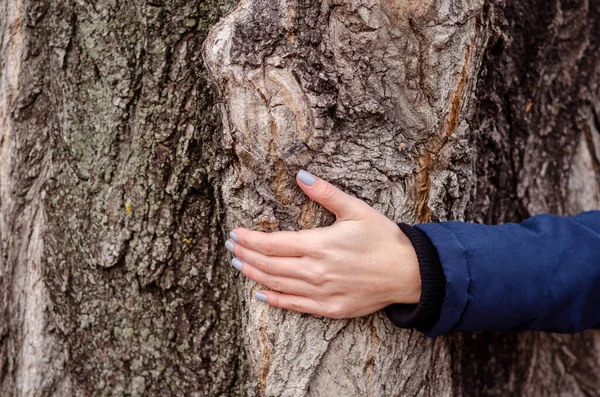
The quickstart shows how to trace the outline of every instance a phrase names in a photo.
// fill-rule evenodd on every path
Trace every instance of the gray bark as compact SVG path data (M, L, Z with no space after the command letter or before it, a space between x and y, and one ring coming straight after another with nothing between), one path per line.
M596 1L529 1L525 2L508 2L500 22L501 34L486 52L477 89L478 109L473 122L478 150L477 163L477 193L468 218L476 222L491 223L517 222L537 213L550 212L566 215L600 207L600 3ZM461 379L462 388L476 395L498 396L525 395L600 396L600 332L590 331L574 335L562 335L534 332L463 335Z
M223 248L226 232L237 225L265 231L316 227L332 223L333 216L306 199L293 180L302 167L328 180L397 221L420 222L453 219L492 223L518 221L540 212L574 213L600 206L599 6L583 0L547 2L530 0L516 4L478 0L429 0L414 2L363 0L322 1L252 0L235 5L233 1L55 2L0 1L0 234L0 394L20 396L117 395L262 395L273 396L390 395L465 396L527 395L599 395L600 334L592 331L569 336L540 333L487 333L427 339L415 331L396 330L381 313L355 320L332 320L273 309L251 298L258 286L235 273Z
M411 5L375 1L305 2L264 0L244 2L212 29L205 43L206 63L220 93L225 143L235 160L225 175L222 191L226 201L225 224L230 228L241 225L265 230L295 229L326 225L332 221L331 215L307 200L295 185L294 174L300 168L308 169L372 205L394 220L413 221L446 218L463 219L473 186L473 151L469 147L468 118L473 114L475 81L483 52L489 37L488 20L481 1L467 1L450 7L450 2L416 2ZM399 331L380 313L360 319L335 321L271 309L252 298L256 283L241 279L240 303L244 314L242 326L251 373L261 393L269 396L326 395L451 395L452 377L449 339L429 340L413 331ZM451 207L446 207L448 194L455 200Z
M2 51L2 262L1 395L216 395L234 392L242 375L237 306L232 289L232 272L223 265L223 236L219 219L222 204L215 189L220 171L229 160L221 155L211 96L205 77L200 48L208 29L232 4L225 2L71 2L43 3L26 1L3 2Z

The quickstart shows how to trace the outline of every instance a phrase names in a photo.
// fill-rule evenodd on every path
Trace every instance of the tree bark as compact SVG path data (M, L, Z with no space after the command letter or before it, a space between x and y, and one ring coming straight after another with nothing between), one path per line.
M507 2L503 18L498 22L501 29L498 39L489 45L479 74L477 111L472 123L477 147L477 190L468 220L490 224L520 221L538 213L550 212L567 215L600 208L600 3L591 1ZM600 396L600 332L590 331L574 335L562 335L536 332L463 335L461 387L474 395L498 396L513 395L537 396L542 395Z
M600 4L581 0L547 2L528 0L517 4L478 0L379 1L375 0L296 1L250 0L237 4L228 0L163 2L72 1L55 3L5 0L1 3L0 150L0 392L2 396L139 395L394 396L599 395L600 333L591 331L569 336L543 333L483 333L427 339L416 331L396 329L381 313L353 320L331 320L274 309L252 298L258 287L235 272L223 247L227 231L239 225L263 231L292 230L329 225L334 217L305 198L293 179L299 168L307 169L375 207L395 221L424 222L454 219L490 223L515 222L542 211L569 214L600 207Z
M205 43L206 62L220 95L226 147L235 161L226 173L222 190L226 202L224 223L230 228L241 225L264 230L308 228L330 224L333 217L307 200L294 184L294 173L302 167L362 199L395 220L416 221L445 218L463 219L475 180L473 170L474 152L469 146L470 131L466 122L473 112L475 80L489 36L489 19L479 1L467 1L450 8L450 2L415 2L341 1L333 3L261 0L244 2L212 29ZM380 313L360 319L336 321L272 309L253 299L257 284L241 279L240 303L244 314L242 327L254 389L268 396L324 395L450 395L452 390L451 338L430 340L413 331L399 331Z
M226 1L200 2L37 2L3 1L2 56L2 256L1 395L227 395L236 391L244 374L238 324L239 314L229 267L223 265L222 203L217 189L220 174L230 160L222 154L212 100L201 56L201 44L209 27L234 4Z

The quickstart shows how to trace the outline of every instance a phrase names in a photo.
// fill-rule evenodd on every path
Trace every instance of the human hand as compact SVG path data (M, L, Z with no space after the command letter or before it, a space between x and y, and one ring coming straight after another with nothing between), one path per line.
M343 192L331 184L301 169L296 180L301 189L313 200L319 203L336 215L336 221L332 226L296 231L257 232L244 228L233 229L225 245L235 256L231 264L251 279L271 289L257 292L256 298L276 307L333 318L360 317L377 311L393 303L418 303L421 291L421 282L417 257L411 242L394 222L364 202Z

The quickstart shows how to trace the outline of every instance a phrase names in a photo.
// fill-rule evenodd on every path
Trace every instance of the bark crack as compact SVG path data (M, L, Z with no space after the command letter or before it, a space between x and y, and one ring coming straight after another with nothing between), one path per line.
M427 150L427 152L418 158L419 169L415 179L415 185L417 200L416 213L416 217L419 223L431 222L431 212L428 203L431 187L431 173L436 159L443 149L448 141L449 137L453 134L457 126L464 94L469 78L468 73L471 60L473 42L466 46L462 69L460 73L460 78L456 90L453 95L451 102L451 108L441 138L431 151Z

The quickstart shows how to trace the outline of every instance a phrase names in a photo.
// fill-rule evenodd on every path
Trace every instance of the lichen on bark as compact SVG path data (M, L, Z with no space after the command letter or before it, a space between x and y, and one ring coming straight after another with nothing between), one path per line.
M34 263L15 249L17 226L3 225L3 251L11 253L3 263L3 269L35 269L42 274L39 281L50 298L52 333L60 335L57 353L47 348L48 362L34 371L48 370L47 389L35 391L41 395L62 395L58 388L65 378L74 386L70 393L82 395L160 395L181 394L212 395L236 393L236 379L244 370L228 370L242 366L237 323L238 309L229 285L232 273L223 263L223 231L220 223L219 170L229 161L212 142L220 134L199 49L209 26L231 7L233 2L70 2L43 4L26 1L16 7L11 27L23 33L21 65L8 65L19 77L15 103L9 104L11 125L3 137L5 145L12 145L9 186L14 190L3 193L2 204L13 199L23 215L10 215L5 205L2 216L35 223L27 228L33 236L22 240L36 246ZM17 381L36 373L16 357L20 340L19 311L29 307L12 294L7 317L15 320L4 327L3 358L13 360L2 368L2 386L8 395L28 393ZM53 363L65 362L61 373L51 372ZM27 169L21 178L15 174L17 169ZM7 27L2 34L14 41Z
M252 299L257 286L232 270L223 245L227 230L239 225L265 231L319 227L333 222L333 215L308 200L295 185L294 174L303 167L369 203L395 221L419 222L453 219L492 223L516 221L545 210L565 214L600 207L599 41L600 5L584 0L565 1L439 0L414 1L342 0L247 0L237 6L230 0L152 2L0 0L0 150L0 395L79 395L290 395L598 395L598 332L568 336L539 333L481 333L428 340L415 331L396 330L381 313L355 320L331 320L274 309Z

